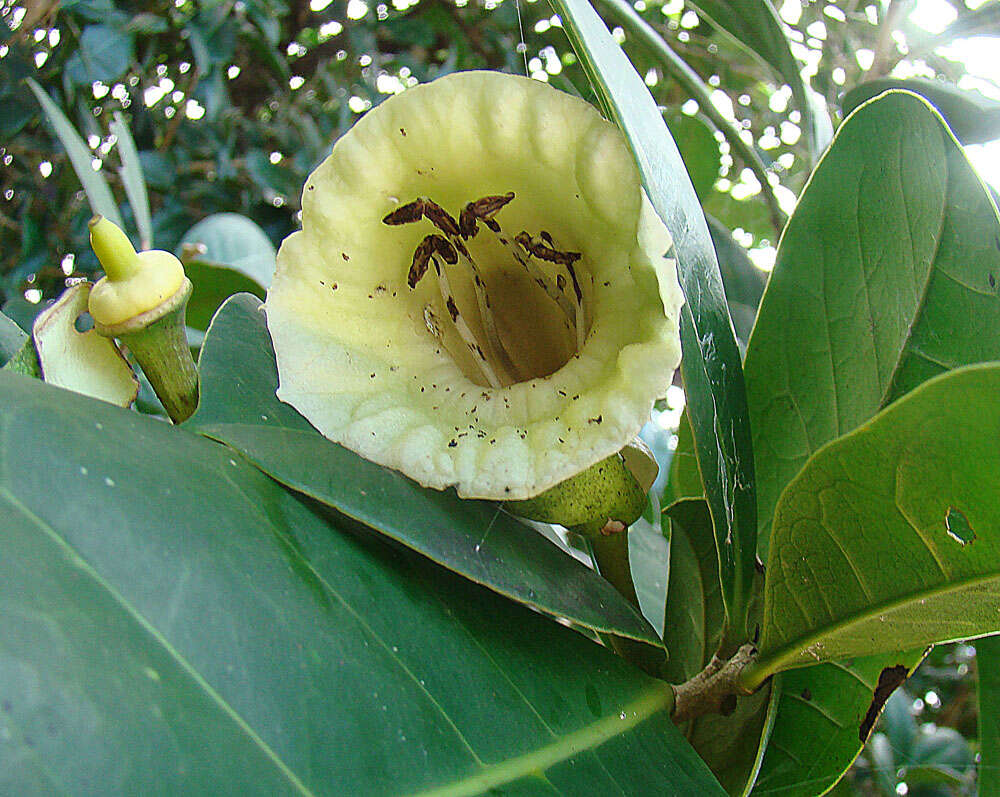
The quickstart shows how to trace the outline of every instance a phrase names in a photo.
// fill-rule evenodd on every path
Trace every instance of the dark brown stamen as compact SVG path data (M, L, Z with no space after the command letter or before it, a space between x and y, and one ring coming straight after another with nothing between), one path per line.
M428 236L421 241L416 248L414 252L412 264L408 273L407 280L408 286L412 289L415 287L427 271L430 259L435 250L435 242L432 240L433 236Z
M423 205L423 215L448 236L456 236L460 234L460 230L457 222L448 212L431 200L427 199L422 199Z
M393 226L416 222L423 218L425 211L425 201L421 198L400 206L385 216L382 221L388 225Z
M470 204L475 215L481 219L485 219L492 218L497 212L514 199L515 195L512 191L502 195L494 195L481 198L471 203Z
M468 203L461 212L459 219L459 227L461 236L466 239L474 238L478 231L478 227L476 214L474 208L474 203Z
M432 240L436 252L441 255L447 264L452 265L458 263L458 256L454 246L443 236L432 234L427 237Z

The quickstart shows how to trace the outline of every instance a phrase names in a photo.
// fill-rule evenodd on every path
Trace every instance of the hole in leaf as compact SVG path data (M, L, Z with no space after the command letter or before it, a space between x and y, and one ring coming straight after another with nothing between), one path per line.
M74 327L80 334L90 331L94 326L94 321L89 312L83 312L74 320Z
M859 738L862 743L866 742L884 705L894 690L906 680L908 671L906 666L901 664L883 669L879 676L878 682L874 691L873 699L859 727Z
M954 507L949 507L945 519L945 525L947 533L950 537L964 546L975 539L976 535L965 515L958 509Z

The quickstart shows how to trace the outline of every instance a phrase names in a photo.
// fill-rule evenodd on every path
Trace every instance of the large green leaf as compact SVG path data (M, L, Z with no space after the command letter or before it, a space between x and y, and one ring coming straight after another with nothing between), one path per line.
M928 381L855 431L821 449L786 489L777 508L766 583L761 656L754 681L782 669L859 655L885 653L940 642L1000 632L1000 405L1000 364L982 364L959 369Z
M705 218L678 151L653 100L643 82L587 0L553 0L569 36L594 87L632 147L646 191L656 211L674 236L680 283L687 301L682 311L681 337L684 354L682 366L698 457L713 518L724 600L734 639L743 639L756 550L756 519L752 449L740 356L725 299L719 268Z
M981 640L976 643L976 655L978 675L979 735L981 755L978 784L980 797L998 797L1000 793L1000 636Z
M942 115L959 141L965 144L983 143L1000 137L1000 102L977 91L961 89L944 81L921 78L898 79L892 78L879 78L859 85L846 92L840 102L845 116L868 100L890 89L904 89L921 95L930 101Z
M782 490L820 446L868 421L883 405L948 367L1000 358L1000 313L994 288L1000 269L996 240L1000 230L993 207L980 182L936 113L914 95L896 92L859 108L845 123L803 193L786 230L751 339L745 365L757 463L757 486L761 550L766 552L774 506ZM782 742L766 754L760 783L804 784L796 794L808 795L831 785L861 749L858 738L824 720L824 713L843 719L865 713L872 693L844 690L832 694L822 712L800 713L785 699L779 707L773 738ZM835 665L822 665L794 675L803 688L818 694ZM865 666L881 669L898 663L889 655ZM828 749L828 761L820 768L815 761L815 748Z
M745 366L756 462L761 549L766 552L772 515L781 490L820 446L860 426L884 406L928 378L961 365L1000 358L1000 221L989 195L937 113L922 99L910 93L890 92L859 108L845 123L805 189L783 237L749 346Z
M215 317L200 354L201 402L186 427L233 446L275 480L307 495L425 555L448 568L509 597L592 630L661 644L652 627L608 582L530 528L505 513L494 503L460 500L453 491L442 492L423 488L400 474L374 464L322 437L289 405L279 402L275 396L278 380L273 351L259 300L243 294L230 299Z
M861 737L861 726L870 712L881 672L887 666L903 665L910 674L923 658L920 651L889 656L875 656L855 659L844 663L829 663L783 673L779 676L781 687L776 719L753 794L771 797L810 797L823 793L837 782L857 756L864 741Z
M0 601L4 608L0 647L0 791L13 794L62 792L316 794L477 794L492 788L514 795L594 792L719 794L721 789L669 720L670 690L569 629L452 575L419 557L344 533L226 448L175 427L19 377L0 373L0 431L2 435Z
M703 499L680 501L665 509L664 520L670 523L670 571L666 606L665 641L674 653L665 666L665 678L674 683L683 683L708 665L721 642L725 616L719 587L718 564L708 507ZM727 716L707 714L686 723L682 729L694 748L708 765L730 795L747 794L754 782L764 754L780 688L772 682L751 696L739 697L732 713Z
M780 18L770 0L696 0L691 4L714 25L753 52L777 71L792 90L803 119L812 153L816 158L823 151L833 134L832 124L824 109L813 103L807 86L801 75L801 67L793 55Z

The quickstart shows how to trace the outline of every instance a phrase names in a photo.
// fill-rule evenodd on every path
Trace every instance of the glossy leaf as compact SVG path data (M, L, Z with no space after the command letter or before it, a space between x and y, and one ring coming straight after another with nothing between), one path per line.
M990 98L975 90L961 89L944 81L921 78L898 79L892 78L882 78L863 83L846 92L840 103L845 116L870 99L890 89L903 89L919 94L931 102L941 114L958 140L964 144L983 143L1000 137L1000 101Z
M597 574L492 503L460 500L452 491L442 492L423 488L395 471L382 468L323 438L290 406L276 400L277 371L259 300L243 294L230 300L219 312L206 337L200 360L201 404L185 426L236 448L275 480L329 506L478 583L525 604L590 629L660 644L658 636L640 614Z
M995 243L1000 227L982 185L938 117L923 101L909 94L888 94L857 110L845 123L804 191L783 238L748 349L745 367L755 442L761 550L766 553L773 509L780 493L816 448L870 419L886 403L944 368L1000 357L1000 323L989 277L1000 270ZM806 733L803 718L784 701L779 709L774 732L788 754L767 753L761 775L779 770L784 785L811 780L831 786L862 748L857 739L815 713ZM872 698L845 689L826 711L841 717L863 714ZM821 665L794 675L803 688L818 692L834 665ZM821 774L816 774L814 743L829 752ZM897 377L880 376L874 366L876 350L881 369L897 368ZM903 293L899 287L922 273L924 280ZM878 670L896 663L890 654L877 660ZM909 247L911 229L920 247ZM858 303L867 292L875 301ZM926 371L911 366L923 361Z
M186 322L189 327L202 331L207 330L216 313L229 297L241 293L249 293L263 300L266 295L266 290L254 280L235 269L196 259L185 259L184 264L185 272L193 285L193 291L186 312Z
M665 509L664 520L670 522L670 574L666 606L665 643L674 654L666 664L665 675L671 683L681 683L691 678L709 664L722 641L724 610L719 587L718 562L712 531L711 517L704 499L680 501ZM735 709L729 716L705 715L687 723L681 729L730 795L743 795L752 788L766 748L780 688L773 681L753 695L738 698Z
M801 68L791 51L789 40L784 31L784 26L775 8L769 0L696 0L693 4L698 12L740 44L754 52L777 72L791 88L809 134L810 148L814 157L819 157L833 135L832 124L824 108L817 108L811 100L810 91L801 74Z
M845 123L803 193L783 237L747 352L745 367L756 460L761 550L766 552L772 514L781 491L820 446L868 421L878 410L932 376L962 365L1000 358L1000 220L986 190L936 112L921 97L894 91L859 108Z
M27 82L41 106L49 122L67 153L74 170L86 194L93 213L103 215L120 227L124 227L119 211L106 180L100 172L95 172L92 167L92 153L63 112L34 80L29 78Z
M724 599L735 636L743 637L756 548L753 461L740 357L726 303L718 266L705 218L675 145L646 86L586 0L558 0L554 4L593 85L631 145L650 201L674 237L681 286L688 301L682 311L681 335L684 354L682 368L697 444L696 449L715 526Z
M887 656L873 656L840 663L831 663L785 672L780 675L781 691L774 725L753 794L770 797L812 797L823 793L838 781L857 756L862 746L860 727L870 708L881 671L887 666L902 664L911 674L922 659L922 651Z
M995 444L1000 437L1000 364L970 366L935 378L904 397L856 431L828 445L810 459L800 475L790 483L777 507L766 585L759 675L811 663L892 651L1000 632L1000 448Z
M979 797L998 797L1000 793L1000 635L980 640L976 644L976 654L978 677L979 736L981 753L981 760L979 766Z
M419 557L344 533L226 448L165 424L26 379L0 373L0 414L5 466L0 475L0 505L4 514L0 591L6 617L0 632L0 791L19 794L58 791L203 793L217 791L277 794L477 794L490 789L519 793L615 792L717 794L722 792L664 713L670 690L574 632L452 575ZM638 755L656 765L635 767Z

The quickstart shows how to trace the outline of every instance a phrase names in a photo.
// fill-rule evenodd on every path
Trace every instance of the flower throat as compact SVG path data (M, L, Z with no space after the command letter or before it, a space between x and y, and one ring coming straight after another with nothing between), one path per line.
M514 199L514 192L484 197L466 204L457 220L436 202L422 197L400 206L383 218L383 223L392 226L414 223L426 218L439 231L423 238L415 249L407 278L409 289L414 290L432 267L451 324L478 369L473 381L496 388L550 374L582 349L587 333L583 292L577 266L582 253L560 250L549 233L542 230L536 238L523 230L512 238L504 233L496 217L499 211ZM533 366L522 345L518 347L501 334L484 271L465 243L480 234L480 224L491 232L496 242L510 258L515 271L502 273L495 289L511 282L519 270L533 287L544 292L544 301L559 317L559 324L572 342L570 356L560 356L557 368ZM460 308L445 266L460 265L471 280L480 323L475 326ZM430 333L441 340L445 336L432 304L424 306L424 321Z

